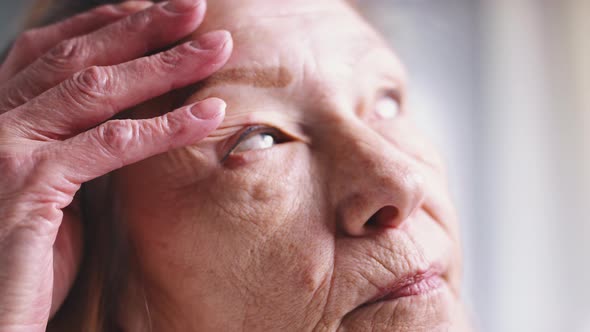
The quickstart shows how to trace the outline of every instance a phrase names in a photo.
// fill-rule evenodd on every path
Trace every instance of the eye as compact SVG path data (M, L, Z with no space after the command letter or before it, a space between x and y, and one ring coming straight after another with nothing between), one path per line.
M401 106L398 98L390 95L382 95L377 101L375 105L375 112L380 118L387 119L392 119L398 116L401 110Z
M279 144L289 141L289 138L279 130L271 127L263 126L254 126L248 128L242 133L240 135L233 147L230 151L228 155L235 155L252 151L269 149Z
M246 138L242 141L233 149L231 153L234 154L241 153L249 151L269 149L275 145L275 137L268 133L256 133Z

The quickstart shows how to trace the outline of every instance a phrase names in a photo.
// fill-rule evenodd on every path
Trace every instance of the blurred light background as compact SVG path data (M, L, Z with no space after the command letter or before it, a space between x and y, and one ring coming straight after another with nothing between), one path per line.
M487 332L559 331L590 332L590 171L590 0L360 0L367 15L384 33L407 66L411 79L411 107L421 126L434 140L447 158L450 165L451 186L461 215L465 254L465 295L479 330ZM5 46L18 30L27 1L3 1L0 5L0 42Z

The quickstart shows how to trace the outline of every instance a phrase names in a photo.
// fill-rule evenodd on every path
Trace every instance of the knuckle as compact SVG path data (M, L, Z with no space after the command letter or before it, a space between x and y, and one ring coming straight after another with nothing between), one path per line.
M120 17L122 13L120 9L116 6L112 4L105 4L107 5L102 5L95 8L91 13L98 16L101 16L109 18L110 17L115 18Z
M51 69L58 71L70 71L81 67L87 54L84 44L81 38L72 39L63 41L53 48L41 58Z
M105 151L108 155L119 157L131 147L138 134L138 129L134 121L130 120L113 120L106 123L98 128L98 138L99 144Z
M110 71L105 67L92 66L78 73L72 78L71 82L73 86L71 93L77 101L91 101L109 94L111 84L110 83L112 79ZM82 98L82 100L78 99Z
M126 21L126 29L132 32L136 32L141 31L145 29L152 24L154 20L153 11L141 11L129 16L129 17Z
M178 67L183 63L184 55L176 50L170 50L165 52L160 53L155 59L158 61L156 65L162 69L166 70L170 70L174 69Z
M153 119L153 122L148 122L144 131L154 136L172 136L180 134L182 131L184 122L177 118L173 116L170 113L165 116L160 117Z

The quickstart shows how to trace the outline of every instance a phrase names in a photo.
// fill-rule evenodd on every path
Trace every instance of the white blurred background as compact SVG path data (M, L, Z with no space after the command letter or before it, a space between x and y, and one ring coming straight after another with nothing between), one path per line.
M479 330L486 332L560 331L590 332L590 0L360 0L368 16L382 30L407 66L411 78L412 108L424 130L434 139L449 161L452 189L462 218L465 255L465 295ZM0 43L6 45L19 28L23 9L29 1L11 2L3 0L0 6Z
M413 109L419 114L423 128L432 135L449 160L454 193L461 213L466 257L465 290L480 329L488 332L557 331L590 332L590 0L366 0L362 2L371 16L392 40L392 44L408 67L413 84Z

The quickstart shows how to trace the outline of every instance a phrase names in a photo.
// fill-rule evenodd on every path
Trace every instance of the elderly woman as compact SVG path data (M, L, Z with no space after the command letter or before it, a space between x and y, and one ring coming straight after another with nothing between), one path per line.
M446 189L444 170L437 155L412 125L411 112L404 107L406 95L403 67L376 32L343 0L211 0L172 0L160 4L136 0L93 8L96 4L63 0L37 7L36 23L49 25L24 32L3 61L0 76L0 331L435 331L469 331L460 296L460 251L457 222Z

